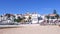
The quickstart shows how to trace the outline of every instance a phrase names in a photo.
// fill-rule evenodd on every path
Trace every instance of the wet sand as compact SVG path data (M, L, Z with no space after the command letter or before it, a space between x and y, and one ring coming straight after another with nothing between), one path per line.
M54 26L50 25L52 26L25 26L14 28L0 28L0 34L60 34L60 27L58 26Z

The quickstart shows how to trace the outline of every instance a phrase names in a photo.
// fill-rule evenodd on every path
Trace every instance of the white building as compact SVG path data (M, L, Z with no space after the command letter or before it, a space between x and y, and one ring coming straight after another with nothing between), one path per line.
M7 15L2 15L2 18L0 15L0 21L3 23L7 23L11 22L11 24L14 20L14 15L11 14L9 18L8 17Z
M32 23L38 23L38 17L41 15L34 13L31 15Z
M7 20L7 16L0 16L0 21Z
M1 18L2 18L0 15L0 20L1 22Z
M38 17L39 23L41 23L46 19L45 16L46 15L40 15L39 19Z
M24 13L25 21L28 21L30 16L32 15L28 13L26 13L25 15Z
M40 23L44 21L45 17L45 15L41 15L36 13L32 13L34 14L31 14L32 23Z

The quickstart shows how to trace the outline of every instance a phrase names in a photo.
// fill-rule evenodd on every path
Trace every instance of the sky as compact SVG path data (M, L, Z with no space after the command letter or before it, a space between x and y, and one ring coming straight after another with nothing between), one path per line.
M49 14L53 13L53 10L56 9L57 13L60 14L60 0L0 0L0 15L4 14L4 13L17 14L23 14L27 12L31 13L35 12L41 14Z

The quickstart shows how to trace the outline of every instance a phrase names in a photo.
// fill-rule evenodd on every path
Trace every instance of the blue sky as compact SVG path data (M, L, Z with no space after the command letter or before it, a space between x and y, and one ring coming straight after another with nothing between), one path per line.
M23 14L27 12L33 13L31 12L36 12L40 14L48 14L53 13L53 10L56 9L58 14L60 13L60 0L0 0L0 14L6 13L17 14Z

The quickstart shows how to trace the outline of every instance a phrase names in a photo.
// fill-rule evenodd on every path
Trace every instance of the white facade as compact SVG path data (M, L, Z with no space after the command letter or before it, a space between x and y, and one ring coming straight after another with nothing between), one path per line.
M33 14L31 15L32 23L38 23L38 17L41 15L37 14Z
M32 17L32 23L40 23L44 21L45 17L46 16L38 14L34 13L36 14L32 14L31 19Z
M44 15L42 15L39 17L43 19L39 20L39 23L41 23L46 19Z
M28 14L27 16L24 16L26 21L27 19L28 21L29 17Z
M7 20L7 16L3 16L2 18L0 15L0 21L5 20Z
M18 17L16 13L15 15L15 19L18 19Z
M1 20L1 15L0 17L0 22Z
M17 17L21 17L21 18L25 17L25 20L28 21L29 21L29 15L31 18L31 22L34 24L42 22L44 20L38 20L38 17L44 19L45 19L45 17L39 14L34 13L32 14L28 14L24 15L16 14L14 15L16 20L17 19L19 18ZM11 20L8 20L7 16L2 16L4 17L0 17L0 21L3 20L8 21L6 22L10 22L14 20L14 17L12 16L11 15L9 19Z
M31 14L25 14L24 17L25 17L25 21L28 21L29 17L31 17Z

